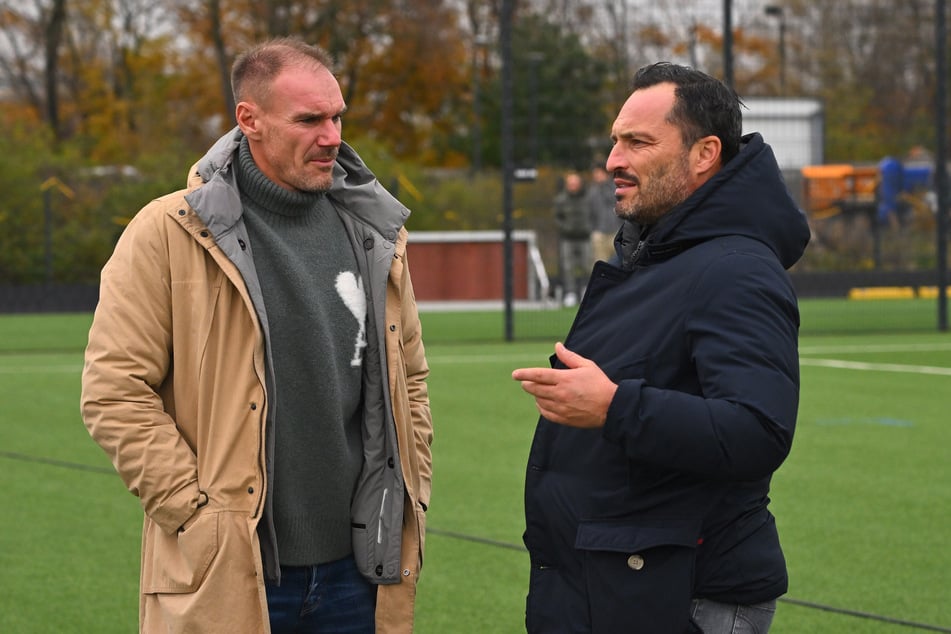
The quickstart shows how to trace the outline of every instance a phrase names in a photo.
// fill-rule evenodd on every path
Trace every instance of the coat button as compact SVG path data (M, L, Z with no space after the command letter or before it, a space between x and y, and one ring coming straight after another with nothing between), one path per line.
M395 332L396 330L396 326L395 324L391 324L389 327L389 329L391 332Z
M382 576L383 572L383 568L382 565L378 565L375 570L376 575L378 576Z
M404 577L408 577L411 574L409 569L405 569L401 572Z
M633 570L641 570L644 566L644 560L642 556L638 554L633 554L628 558L627 563L628 567Z
M254 402L253 401L250 405L250 409L253 411L257 409L257 404Z

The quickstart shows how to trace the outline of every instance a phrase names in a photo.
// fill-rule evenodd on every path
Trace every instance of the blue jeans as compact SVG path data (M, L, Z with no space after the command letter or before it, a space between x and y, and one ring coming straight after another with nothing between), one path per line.
M320 565L299 567L281 566L281 585L266 583L266 594L272 634L375 634L375 620L376 587L360 574L352 556Z
M777 607L775 600L752 605L741 605L721 603L705 599L693 599L691 609L691 615L693 619L701 628L704 634L767 634Z

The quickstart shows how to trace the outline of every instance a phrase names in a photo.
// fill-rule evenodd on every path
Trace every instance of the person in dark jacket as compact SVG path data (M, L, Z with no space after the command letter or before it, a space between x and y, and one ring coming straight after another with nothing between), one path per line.
M556 195L553 202L555 223L558 231L559 249L559 269L563 295L563 301L566 306L574 306L584 291L584 284L592 265L591 234L592 228L587 203L585 183L579 173L572 171L565 175L563 189Z
M708 75L684 66L661 62L641 69L611 131L614 145L606 164L616 187L616 212L624 221L611 262L597 262L565 344L556 343L551 368L521 368L512 375L533 398L541 415L529 456L525 487L526 543L532 561L525 619L528 632L551 634L566 632L678 634L684 632L767 632L778 597L787 591L787 572L774 518L768 509L770 478L790 452L798 408L798 301L786 271L801 257L809 238L807 223L785 186L773 152L757 132L742 136L741 102L732 89Z

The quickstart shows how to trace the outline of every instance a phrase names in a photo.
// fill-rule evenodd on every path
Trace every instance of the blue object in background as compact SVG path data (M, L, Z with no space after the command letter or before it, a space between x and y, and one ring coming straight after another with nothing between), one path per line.
M903 187L903 166L899 160L891 156L887 156L879 162L879 172L880 176L878 188L878 220L880 224L886 224L890 215L898 215L898 197Z
M931 165L923 164L916 164L912 165L905 165L903 170L904 178L903 190L907 192L930 189L932 181L932 174L933 170Z
M890 215L900 219L907 210L907 205L900 200L900 194L931 188L932 166L924 164L903 165L901 161L891 156L887 156L879 162L879 168L880 177L878 188L878 200L877 215L879 223L884 224L888 223Z

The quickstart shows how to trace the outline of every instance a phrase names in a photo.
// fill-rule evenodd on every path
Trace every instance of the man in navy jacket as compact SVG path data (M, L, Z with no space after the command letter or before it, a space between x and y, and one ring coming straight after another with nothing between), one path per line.
M771 149L756 132L742 137L741 103L733 90L703 72L662 62L641 69L612 129L613 148L605 166L614 177L617 215L625 221L615 240L616 254L610 263L597 263L565 344L556 344L551 368L519 368L512 375L534 399L541 415L529 457L525 488L526 540L532 563L525 624L530 633L592 632L599 633L767 632L778 597L787 590L786 567L773 517L767 508L770 479L790 451L798 407L798 304L786 270L800 258L809 239L807 223L787 191Z

